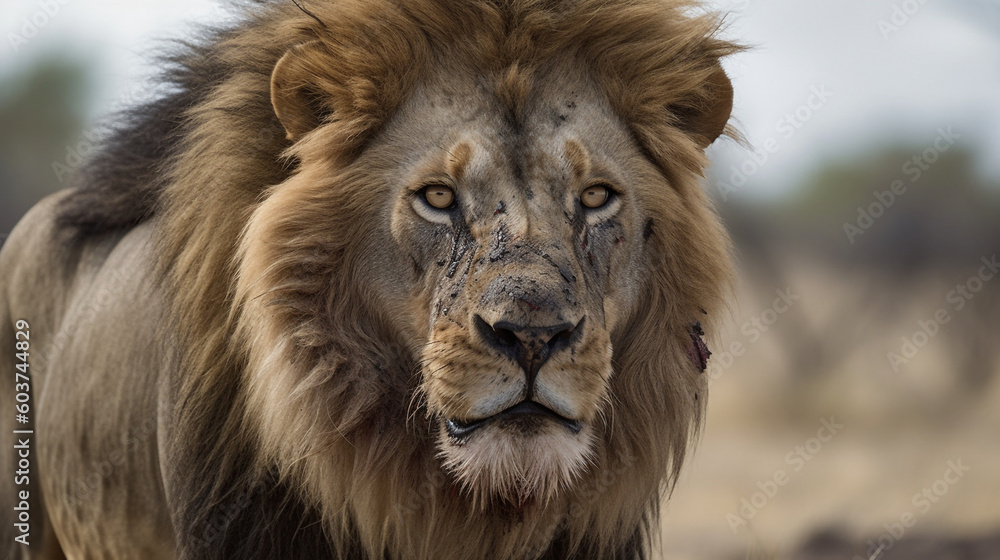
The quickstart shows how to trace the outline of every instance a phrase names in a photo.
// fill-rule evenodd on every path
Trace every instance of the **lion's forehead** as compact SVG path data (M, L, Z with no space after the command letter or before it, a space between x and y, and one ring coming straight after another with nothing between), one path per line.
M413 304L432 331L449 325L451 336L461 339L472 329L472 314L503 321L502 312L514 298L543 316L546 324L577 324L585 314L593 327L609 325L603 302L612 296L609 279L638 256L637 250L623 241L638 238L641 225L636 203L626 202L601 222L589 223L579 204L580 191L598 180L616 186L623 200L639 200L635 194L649 163L604 95L584 73L551 71L534 73L530 94L516 104L505 98L501 87L481 75L449 76L426 80L411 95L380 135L380 161L389 165L383 177L397 193L391 217L393 234L415 270L420 301ZM441 182L453 188L458 204L449 223L431 224L414 214L415 196L425 184ZM631 310L630 301L613 304ZM514 315L527 321L519 309Z
M565 191L584 175L597 173L607 180L628 182L632 173L627 164L641 157L624 123L614 112L603 94L586 75L562 72L534 77L530 96L514 109L500 98L495 88L488 85L489 81L477 76L451 77L429 80L417 88L389 125L387 136L400 152L400 161L413 162L411 174L458 176L473 200L478 215L492 215L501 199L507 194L503 210L514 215L527 208L518 208L518 202L534 201L530 206L548 211L572 210Z

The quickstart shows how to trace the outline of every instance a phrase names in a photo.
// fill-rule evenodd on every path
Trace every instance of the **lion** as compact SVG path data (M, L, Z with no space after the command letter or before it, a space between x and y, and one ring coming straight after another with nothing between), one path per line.
M11 386L3 388L3 504L25 502L31 521L3 523L4 544L13 558L202 559L640 559L652 553L660 502L670 490L703 420L707 395L703 333L723 310L731 281L729 241L700 184L709 145L730 130L733 89L720 61L740 47L718 37L719 17L686 0L315 0L302 4L268 1L247 5L242 19L168 58L163 97L128 112L67 190L47 198L25 216L0 252L0 352L5 384L15 377L15 336L30 330L30 420L16 425ZM26 481L8 474L28 449Z

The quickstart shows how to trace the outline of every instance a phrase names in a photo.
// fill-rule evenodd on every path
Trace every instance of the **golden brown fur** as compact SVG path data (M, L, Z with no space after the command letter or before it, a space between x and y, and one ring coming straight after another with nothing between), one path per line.
M143 324L118 343L137 346L146 335L166 341L148 399L161 411L156 445L165 501L149 508L169 513L179 558L365 557L398 559L644 558L662 494L673 482L705 410L706 381L690 358L690 325L715 317L729 276L726 238L699 185L705 149L725 128L733 94L718 61L736 47L715 37L717 18L692 15L696 4L671 0L480 0L315 0L304 13L291 4L265 4L207 49L222 71L180 115L176 147L159 167L156 215L132 233L134 262L163 283L142 292L163 303L166 326ZM468 439L447 436L444 420L474 421L532 392L514 358L490 351L474 321L492 326L511 321L572 324L574 340L537 370L537 400L583 427L571 434L553 422L483 428ZM411 201L427 177L449 181L469 203L462 226L449 231L443 217ZM559 205L596 178L613 183L623 193L614 214L586 213ZM65 503L46 491L57 534L98 520L59 512ZM83 535L71 543L76 551L90 550ZM73 472L42 472L46 478L73 477Z

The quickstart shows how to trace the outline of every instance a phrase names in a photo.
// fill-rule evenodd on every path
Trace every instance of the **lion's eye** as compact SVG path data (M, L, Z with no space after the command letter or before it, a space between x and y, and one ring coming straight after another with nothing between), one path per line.
M584 207L593 209L598 208L607 203L611 196L611 191L606 185L598 184L587 187L583 190L580 196L581 203Z
M453 204L455 199L455 194L453 189L444 185L437 184L428 186L423 189L423 195L428 204L435 208L442 209L450 208Z

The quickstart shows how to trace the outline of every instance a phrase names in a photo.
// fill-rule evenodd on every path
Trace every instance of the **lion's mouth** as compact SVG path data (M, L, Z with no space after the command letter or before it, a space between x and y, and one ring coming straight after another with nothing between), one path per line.
M557 422L575 434L579 433L582 428L581 421L571 420L532 400L525 400L498 413L482 419L466 422L453 419L446 419L445 424L449 436L455 439L463 439L480 429L496 421L524 419L524 420L547 419Z

